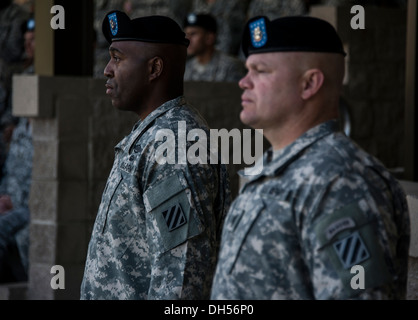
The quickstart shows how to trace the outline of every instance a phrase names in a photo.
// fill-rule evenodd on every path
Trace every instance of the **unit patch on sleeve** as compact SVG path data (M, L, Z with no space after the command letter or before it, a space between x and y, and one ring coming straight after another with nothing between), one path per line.
M370 255L358 231L356 231L349 235L334 243L333 242L333 246L341 263L345 269L351 268L353 266L359 264L364 261L368 259Z
M179 203L176 204L163 212L162 213L162 214L164 218L167 225L168 231L170 232L182 226L187 223L186 217L185 216Z
M144 194L144 205L152 220L155 221L155 225L158 229L156 239L159 238L159 243L162 247L163 252L170 250L174 248L189 239L199 234L204 230L198 217L194 207L191 205L193 200L188 197L190 187L185 183L183 183L184 179L180 176L182 173L177 172L152 185Z
M371 220L367 218L369 213L362 210L357 203L353 203L337 210L316 222L314 229L318 246L317 252L318 258L324 262L328 269L323 271L331 274L336 273L340 279L349 298L359 293L359 290L351 287L351 281L353 277L352 268L357 265L364 268L365 282L365 289L382 285L390 279L390 275L384 257L384 250L379 242L377 220ZM332 262L328 265L326 261Z

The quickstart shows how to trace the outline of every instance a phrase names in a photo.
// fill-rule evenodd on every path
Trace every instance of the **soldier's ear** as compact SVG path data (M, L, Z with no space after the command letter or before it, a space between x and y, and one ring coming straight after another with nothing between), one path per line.
M205 41L207 45L215 45L216 41L216 34L212 32L206 32L206 41Z
M161 57L157 56L155 56L155 57L149 60L149 81L152 81L158 78L162 73L164 64L163 65L163 60Z
M324 73L319 69L309 69L303 74L301 84L301 95L302 99L306 100L313 96L319 91L322 86L324 82Z

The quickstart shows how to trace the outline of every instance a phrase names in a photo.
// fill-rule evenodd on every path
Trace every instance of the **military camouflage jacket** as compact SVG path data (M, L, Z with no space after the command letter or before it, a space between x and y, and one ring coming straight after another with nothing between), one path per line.
M177 147L166 152L180 152L184 132L179 132L178 122L185 121L187 126L187 132L193 129L200 129L210 134L207 126L200 116L186 105L183 96L162 105L133 127L133 131L115 147L115 160L103 194L90 242L81 289L81 299L208 299L215 267L223 218L229 206L230 196L228 176L225 165L199 164L183 164L179 161L174 164L163 164L155 158L164 156L160 148L165 138L160 134L170 130L175 134ZM187 149L193 143L187 142Z
M185 81L206 81L229 82L237 82L246 75L246 71L244 63L239 59L219 51L215 51L211 61L204 65L199 63L196 57L193 57L188 60L186 64L186 68L184 78Z
M29 197L31 182L33 152L32 127L27 118L21 117L18 124L14 129L7 158L5 163L4 176L0 182L0 195L10 195L15 210L20 207L28 208Z
M18 255L10 255L8 262L12 269L13 276L20 281L25 281L28 268L29 240L29 223L30 219L29 206L29 198L31 185L33 154L32 126L27 118L21 117L13 132L9 150L5 164L5 173L0 182L0 195L9 195L14 208L4 215L0 215L0 263L3 260L5 249L12 243L16 243L18 250ZM24 271L22 270L23 265Z
M13 74L16 70L16 64L19 64L22 58L22 54L24 53L24 41L21 27L23 23L28 17L28 13L23 10L21 6L12 2L11 4L4 7L4 3L1 4L0 15L0 128L5 127L13 123L13 118L11 108L11 98L10 98L12 87L12 78ZM0 150L1 154L5 150Z
M360 149L343 134L337 132L337 122L330 121L311 129L287 147L274 153L270 149L258 165L263 165L261 174L246 177L250 180L242 187L238 197L232 204L223 229L221 249L213 286L211 299L392 299L405 298L410 234L409 214L404 193L398 184L377 160Z

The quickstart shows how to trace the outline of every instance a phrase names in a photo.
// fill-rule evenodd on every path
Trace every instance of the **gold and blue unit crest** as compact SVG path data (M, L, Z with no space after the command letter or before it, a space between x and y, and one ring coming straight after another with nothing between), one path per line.
M251 34L251 38L252 44L255 48L259 48L264 46L265 45L267 41L267 37L266 26L264 18L259 18L261 19L256 20L249 25L250 30Z

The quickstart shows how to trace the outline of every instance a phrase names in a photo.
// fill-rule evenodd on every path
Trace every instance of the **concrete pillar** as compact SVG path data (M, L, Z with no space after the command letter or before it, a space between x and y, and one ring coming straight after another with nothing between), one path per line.
M30 238L30 260L29 283L27 295L28 299L52 299L76 297L77 288L81 274L87 239L87 232L85 223L88 218L87 205L87 174L88 130L87 126L89 109L86 95L87 79L59 79L55 77L19 76L14 82L15 92L25 93L14 96L15 115L33 117L33 132L34 156L30 202L31 219ZM53 275L50 268L55 265L63 265L65 272L65 290L52 290L50 283ZM67 96L65 92L66 88L70 88ZM75 87L79 87L75 91L71 92ZM62 96L58 95L61 89Z
M408 7L407 30L406 66L406 83L405 124L405 133L406 155L405 159L406 163L406 179L413 181L418 181L418 131L416 128L418 121L417 102L418 83L417 79L418 73L418 67L417 60L418 54L417 50L418 38L418 26L417 24L418 8L417 2L413 0L408 0Z

